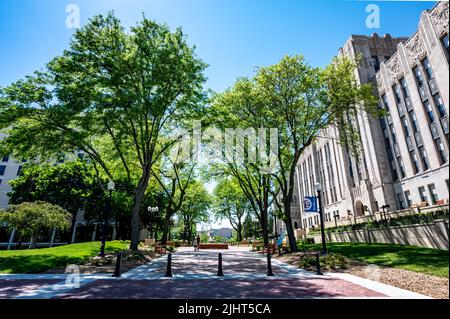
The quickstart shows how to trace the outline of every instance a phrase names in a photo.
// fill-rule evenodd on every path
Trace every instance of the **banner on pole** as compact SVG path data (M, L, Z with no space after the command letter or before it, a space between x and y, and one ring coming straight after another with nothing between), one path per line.
M304 200L304 211L307 212L318 212L317 197L305 197Z

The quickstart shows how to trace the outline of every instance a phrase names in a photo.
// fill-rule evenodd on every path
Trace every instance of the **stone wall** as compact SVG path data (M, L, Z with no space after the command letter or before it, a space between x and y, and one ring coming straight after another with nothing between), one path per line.
M390 227L385 229L368 229L337 233L327 233L327 242L349 242L372 243L382 243L406 245L448 250L449 248L449 221L436 221L428 224L420 224L394 227ZM316 244L321 242L321 237L319 233L313 237Z

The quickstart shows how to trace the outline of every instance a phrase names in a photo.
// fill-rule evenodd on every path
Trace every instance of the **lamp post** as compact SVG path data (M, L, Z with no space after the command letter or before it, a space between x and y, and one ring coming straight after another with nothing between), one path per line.
M382 212L384 216L383 218L386 225L387 225L386 209L390 207L390 205L383 205L382 207L381 205Z
M335 227L337 228L337 218L338 216L335 211L333 215L335 223Z
M151 239L154 239L153 227L152 222L152 213L158 213L159 209L159 207L155 206L157 207L150 207L149 205L148 210L148 211L150 215L150 227Z
M324 226L323 217L323 211L322 207L321 198L322 187L320 183L317 183L315 186L318 196L319 213L320 219L321 232L322 242L322 253L323 255L327 254L325 236Z
M108 223L108 219L111 214L112 204L111 206L112 198L112 191L114 190L115 186L114 182L113 181L109 181L108 185L107 183L107 188L109 192L109 197L107 202L107 206L105 210L104 217L104 222L102 234L102 238L101 247L100 251L99 256L104 257L105 255L105 251L106 235Z

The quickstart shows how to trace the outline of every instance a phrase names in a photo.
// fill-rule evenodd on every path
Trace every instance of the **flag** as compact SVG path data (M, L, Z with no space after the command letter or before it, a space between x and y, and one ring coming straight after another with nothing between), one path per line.
M307 212L318 212L317 197L305 197L304 200L304 211Z

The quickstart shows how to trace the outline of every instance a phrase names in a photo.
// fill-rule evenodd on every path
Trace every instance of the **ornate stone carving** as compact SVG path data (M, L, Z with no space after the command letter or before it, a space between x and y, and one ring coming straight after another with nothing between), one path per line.
M379 72L377 73L376 74L376 84L379 92L383 92L384 90L384 86L382 80L381 74Z
M447 1L441 1L430 13L431 19L435 29L436 33L436 34L439 38L444 32L449 32L449 2Z
M405 46L405 50L408 61L410 67L415 64L417 60L419 60L422 56L426 54L424 46L422 43L422 38L420 32L417 32L407 43Z
M387 69L388 76L391 82L394 82L399 74L401 69L400 70L399 58L398 60L398 55L396 54L389 60L386 66L386 71Z

